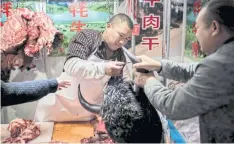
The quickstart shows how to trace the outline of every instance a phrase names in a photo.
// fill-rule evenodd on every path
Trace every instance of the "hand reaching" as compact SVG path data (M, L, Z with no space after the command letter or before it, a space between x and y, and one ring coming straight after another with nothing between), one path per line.
M58 86L58 90L62 90L63 88L67 88L68 86L72 86L71 85L70 81L61 80L58 78L57 77Z
M161 68L161 64L160 62L153 59L147 56L143 55L144 56L137 56L137 58L138 58L142 61L139 63L137 63L132 66L135 68L141 68L151 71L159 71Z

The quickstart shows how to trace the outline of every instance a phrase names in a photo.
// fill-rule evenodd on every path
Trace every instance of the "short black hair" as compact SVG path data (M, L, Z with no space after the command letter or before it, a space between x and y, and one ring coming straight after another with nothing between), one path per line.
M122 22L126 22L130 29L133 29L133 22L129 16L123 13L119 13L115 15L109 20L109 23L114 24L119 21L122 23Z
M210 0L205 6L206 10L204 19L207 24L207 26L209 26L211 25L213 20L215 20L227 27L227 30L231 32L232 34L234 31L234 26L233 15L231 14L234 14L234 0Z

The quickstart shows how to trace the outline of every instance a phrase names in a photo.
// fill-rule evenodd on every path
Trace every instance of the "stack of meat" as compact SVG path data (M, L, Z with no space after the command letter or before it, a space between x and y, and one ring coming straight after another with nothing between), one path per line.
M82 140L79 142L84 143L92 143L105 144L103 143L107 144L105 143L112 144L110 143L114 144L115 143L110 137L107 133L105 126L104 121L100 120L101 121L95 120L93 121L92 122L93 126L94 124L94 136L87 138L80 139Z
M34 123L30 120L18 119L12 120L8 127L8 131L10 131L10 137L3 141L2 143L27 143L32 140L39 136L41 132L39 126Z
M42 12L34 12L27 8L19 8L11 11L11 16L9 16L7 20L4 24L2 28L2 34L0 37L1 43L2 45L1 50L2 50L8 53L10 51L14 51L17 49L23 49L25 54L30 57L34 57L38 55L42 48L46 49L47 55L51 52L53 48L60 48L64 39L63 34L55 28L55 26L52 20L46 13Z
M39 143L42 144L68 144L68 142L56 141L51 141L47 143Z
M51 53L53 49L63 49L61 48L64 38L64 34L57 30L52 20L46 13L42 12L35 12L27 8L18 8L14 9L10 12L11 14L7 19L7 20L1 28L1 32L0 37L1 45L0 49L1 55L1 80L8 82L9 80L11 71L13 66L17 66L22 70L27 69L31 69L32 62L34 57L38 57L43 56L43 48L48 56Z

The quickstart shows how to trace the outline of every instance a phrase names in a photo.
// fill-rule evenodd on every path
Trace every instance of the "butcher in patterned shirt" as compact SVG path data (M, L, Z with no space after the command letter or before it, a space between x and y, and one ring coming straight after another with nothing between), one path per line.
M71 41L68 50L67 57L64 68L65 71L70 74L73 75L72 73L74 69L78 70L82 65L86 65L85 63L74 65L81 60L87 60L90 55L93 54L97 57L104 60L114 60L105 64L105 69L101 68L100 65L92 64L93 67L95 67L100 71L91 71L91 73L95 73L96 77L100 77L104 74L111 76L115 76L120 74L126 60L125 56L121 48L123 46L131 39L131 35L133 26L132 20L126 15L121 13L112 17L111 21L107 25L105 32L100 32L96 30L90 29L85 29L75 35ZM72 66L73 70L70 69ZM88 66L91 66L89 63ZM116 61L118 62L113 62Z
M79 32L74 36L70 42L68 49L67 57L64 65L63 72L60 77L60 79L69 80L71 81L71 87L66 90L57 93L54 97L50 96L51 101L47 98L41 99L38 105L38 115L39 121L70 121L89 120L93 118L95 115L87 111L81 106L78 100L77 94L78 90L78 85L80 84L82 94L84 95L85 99L94 104L102 104L103 95L102 93L105 85L111 76L115 76L122 75L128 80L130 79L130 75L127 68L126 63L126 58L123 51L121 47L125 45L131 38L132 35L133 23L128 15L120 13L113 16L107 24L106 29L102 32L90 29L84 29Z
M207 57L199 63L178 63L167 60L156 61L144 56L140 56L142 63L136 64L133 66L136 68L145 68L149 70L157 70L160 76L186 83L182 87L178 87L174 90L169 89L161 84L154 76L152 73L147 75L140 73L135 73L135 79L137 84L144 88L144 91L154 107L165 115L170 119L175 120L182 120L191 118L199 115L200 135L200 139L201 143L234 143L234 23L232 14L234 14L234 0L210 0L208 4L202 9L198 15L196 22L196 27L197 29L196 36L201 46L201 50L207 54Z

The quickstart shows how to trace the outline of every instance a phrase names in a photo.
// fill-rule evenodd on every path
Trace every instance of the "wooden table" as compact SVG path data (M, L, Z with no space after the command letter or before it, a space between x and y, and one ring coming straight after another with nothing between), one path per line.
M93 125L90 124L90 122L84 122L82 123L55 123L54 126L52 138L53 141L59 141L73 143L80 143L80 140L85 137L87 137L86 138L94 135L94 130ZM166 144L170 144L170 138L167 137L165 142Z
M94 129L90 122L81 122L77 123L55 123L54 126L52 138L53 141L59 141L73 143L80 143L80 140L85 137L89 137L94 135Z

